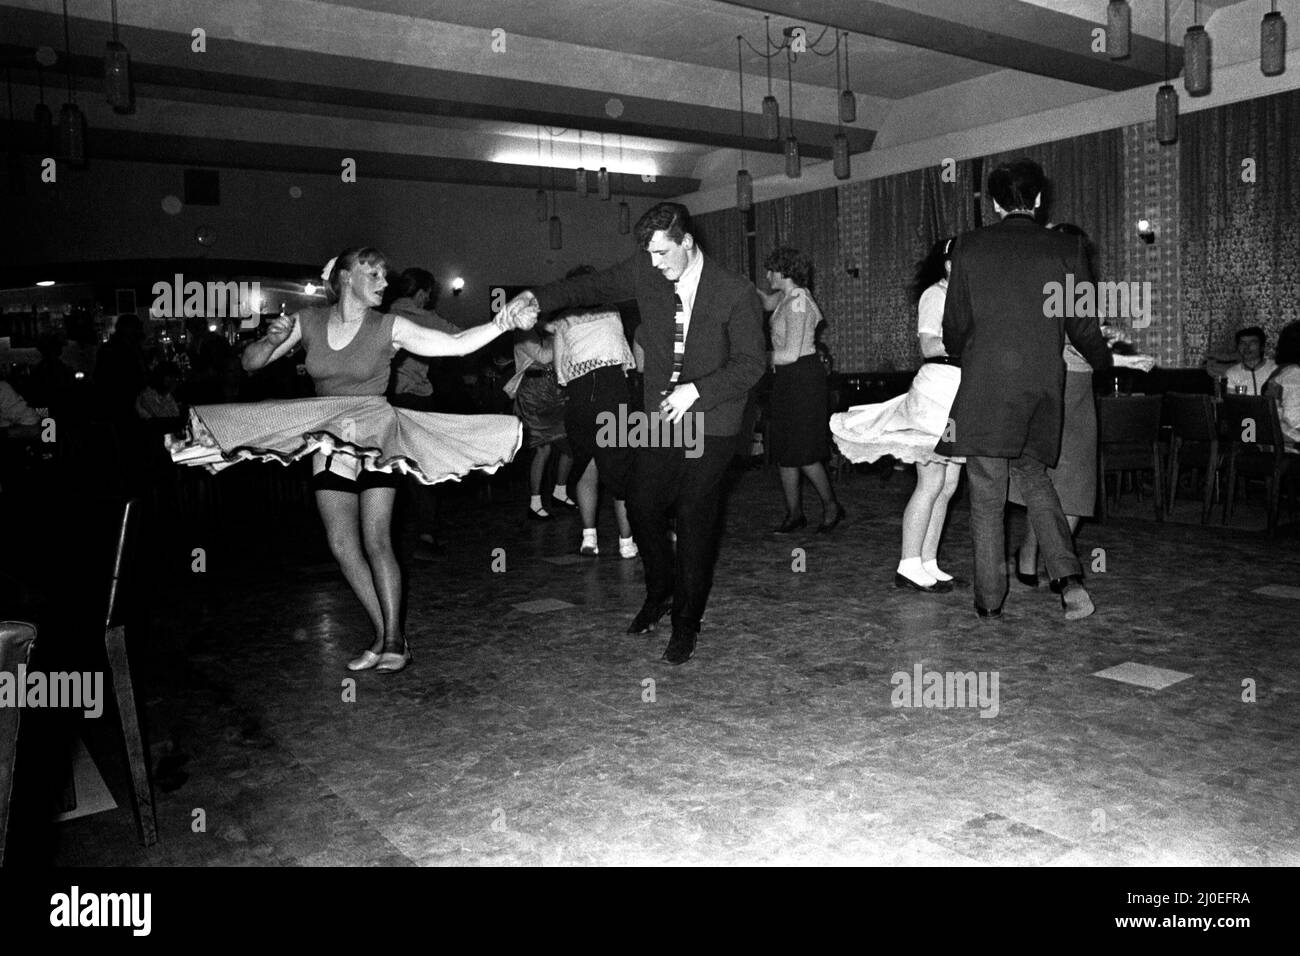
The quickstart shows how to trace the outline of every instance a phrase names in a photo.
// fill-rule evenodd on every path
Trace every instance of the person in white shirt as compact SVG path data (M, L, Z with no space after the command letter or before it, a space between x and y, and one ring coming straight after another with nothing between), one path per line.
M1287 451L1291 453L1300 453L1300 321L1286 325L1280 334L1276 350L1276 370L1265 384L1263 394L1274 396L1278 402L1282 429Z
M1277 364L1265 356L1266 335L1260 327L1247 327L1237 332L1236 339L1237 349L1242 361L1226 370L1226 390L1228 394L1260 395L1263 386L1277 368Z

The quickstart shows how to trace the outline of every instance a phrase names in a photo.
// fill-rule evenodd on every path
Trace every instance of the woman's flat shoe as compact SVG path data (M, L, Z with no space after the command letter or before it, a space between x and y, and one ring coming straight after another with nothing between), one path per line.
M551 520L552 516L543 509L539 511L530 507L529 509L528 516L530 520Z
M376 668L380 661L383 655L379 654L367 649L358 657L348 662L347 669L351 671L358 671Z
M834 517L829 520L824 520L817 528L817 533L827 533L833 530L846 516L846 511L842 506L837 503Z
M374 668L378 672L390 673L400 671L414 660L408 644L401 654L388 652L378 655L379 659Z
M1022 573L1019 569L1020 565L1019 560L1020 552L1018 549L1015 555L1015 575L1020 583L1032 588L1039 588L1039 577L1037 573L1029 574Z
M901 573L896 572L894 578L894 588L908 588L925 593L949 593L952 589L952 585L946 582L938 582L930 586L919 584Z
M807 521L805 516L801 515L797 518L791 518L787 517L779 527L772 532L775 534L788 534L807 526Z

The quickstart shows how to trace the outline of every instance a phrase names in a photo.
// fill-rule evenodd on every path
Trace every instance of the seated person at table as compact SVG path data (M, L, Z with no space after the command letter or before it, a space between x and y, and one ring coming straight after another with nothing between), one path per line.
M1236 334L1236 347L1242 361L1226 369L1227 394L1259 395L1264 384L1276 369L1277 365L1265 356L1266 335L1260 327L1249 327L1241 330Z
M153 368L149 374L148 384L137 397L135 406L138 416L142 419L167 419L180 418L180 408L173 394L180 381L180 373L178 368L173 362L162 362Z
M1264 394L1274 396L1279 402L1281 425L1286 444L1286 450L1291 453L1300 453L1300 321L1286 325L1280 334L1276 350L1276 369L1264 387Z

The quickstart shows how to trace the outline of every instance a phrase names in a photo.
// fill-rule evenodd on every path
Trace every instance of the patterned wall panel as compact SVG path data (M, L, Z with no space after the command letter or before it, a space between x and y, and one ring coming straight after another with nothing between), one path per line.
M1205 343L1197 345L1184 340L1182 325L1180 258L1180 151L1178 145L1164 146L1157 142L1153 121L1124 128L1124 209L1128 226L1122 237L1123 263L1122 281L1151 284L1150 325L1143 329L1132 328L1132 322L1112 324L1130 325L1132 342L1141 351L1154 355L1161 366L1174 367L1201 364ZM1150 220L1156 233L1154 244L1143 243L1137 232L1137 222L1144 218ZM1191 352L1196 352L1200 357L1189 361Z

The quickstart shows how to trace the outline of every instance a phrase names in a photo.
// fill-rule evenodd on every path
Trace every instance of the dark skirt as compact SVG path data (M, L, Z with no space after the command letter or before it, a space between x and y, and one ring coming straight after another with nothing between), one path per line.
M526 447L533 448L565 439L564 419L565 415L564 398L559 389L553 370L547 369L545 374L537 375L527 374L520 383L515 400L515 412L524 424Z
M816 354L802 357L793 364L777 366L771 394L771 426L770 435L772 460L780 467L799 467L823 461L830 456L828 389L825 367Z
M1092 373L1067 371L1065 378L1063 421L1060 456L1056 467L1047 471L1060 501L1063 512L1068 515L1090 517L1094 514L1097 490L1097 426ZM1025 504L1015 478L1010 481L1008 500L1017 505Z
M617 420L630 414L631 395L626 374L621 366L614 365L596 369L568 383L563 390L566 397L565 427L573 459L571 475L579 480L591 461L595 461L599 480L617 500L624 500L628 496L633 464L633 449L620 443L608 444L597 441L601 428L598 418L605 413Z

